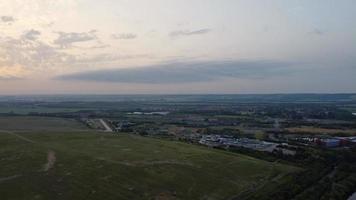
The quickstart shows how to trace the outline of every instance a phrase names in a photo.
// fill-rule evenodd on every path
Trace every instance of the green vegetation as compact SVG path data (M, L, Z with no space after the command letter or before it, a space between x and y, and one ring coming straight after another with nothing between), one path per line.
M80 111L80 109L72 108L55 108L37 107L17 107L13 106L15 107L0 107L0 113L8 113L24 115L32 113L60 113L75 112Z
M353 193L356 186L356 152L355 143L351 137L340 140L340 148L328 148L313 139L333 138L337 140L336 136L351 136L356 134L356 116L351 115L355 108L354 95L257 95L159 96L94 96L89 98L80 96L54 97L30 97L26 102L20 97L7 97L0 102L0 199L207 199L275 199L346 199ZM250 142L250 146L239 147L231 143L239 139L256 138L272 144L270 149L259 149ZM201 140L206 134L219 135L220 139L206 146L214 146L220 150L199 146ZM91 122L98 122L103 119L118 135L100 132L102 125L90 126ZM166 112L170 114L149 114L154 112ZM285 154L283 150L290 150L293 154ZM148 137L140 137L135 134L140 134ZM132 114L135 112L147 114Z
M356 105L354 104L347 104L349 105L344 105L342 108L350 112L356 113Z
M299 170L294 167L260 160L239 154L171 141L160 140L124 134L115 135L96 133L26 133L0 132L0 197L6 199L122 199L225 199L264 185L271 181L277 182L286 175Z
M319 135L323 134L332 135L337 135L352 136L356 135L356 129L349 129L345 130L339 129L331 129L321 128L309 126L303 126L299 127L287 128L288 132L292 133L305 134L317 134Z
M356 184L356 149L354 148L337 151L333 151L313 149L305 150L289 160L296 162L297 161L299 165L303 165L305 170L293 174L289 174L277 183L267 184L256 193L245 194L241 195L239 199L282 200L288 199L303 200L328 200L332 199L337 200L342 200L346 199L355 192Z
M11 117L0 117L0 130L25 131L52 131L56 132L67 131L89 131L89 129L83 124L73 119L69 119L49 117L44 117L22 116L13 116Z

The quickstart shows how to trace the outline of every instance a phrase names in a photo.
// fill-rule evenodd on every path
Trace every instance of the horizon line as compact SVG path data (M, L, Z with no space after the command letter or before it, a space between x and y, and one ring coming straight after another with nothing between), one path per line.
M151 93L153 94L147 93L137 93L127 94L121 93L123 94L107 93L102 94L98 93L85 93L81 94L67 93L57 93L59 94L53 93L54 94L49 93L19 94L0 94L0 97L17 96L149 96L147 95L156 96L186 96L186 95L190 96L211 95L356 95L356 92L299 92L301 93L297 92L286 93L282 92L280 93Z

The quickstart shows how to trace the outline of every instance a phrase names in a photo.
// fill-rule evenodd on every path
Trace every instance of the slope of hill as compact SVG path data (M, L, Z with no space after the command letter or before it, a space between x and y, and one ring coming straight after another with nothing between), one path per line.
M19 133L2 131L0 135L0 196L4 199L115 199L226 199L263 185L272 180L277 181L287 174L299 170L291 166L268 162L242 155L176 142L159 140L124 134L120 135L112 135L100 133Z

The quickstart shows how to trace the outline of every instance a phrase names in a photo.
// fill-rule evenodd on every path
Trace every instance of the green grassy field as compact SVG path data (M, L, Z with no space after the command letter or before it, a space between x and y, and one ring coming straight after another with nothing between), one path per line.
M81 110L85 110L82 108L50 108L38 106L17 106L19 107L11 106L1 106L0 104L0 113L6 113L23 114L28 114L33 112L40 113L57 113L76 112Z
M290 132L291 133L305 134L309 134L324 135L322 134L333 135L342 134L348 136L355 136L356 134L356 129L350 129L346 130L338 129L331 129L321 128L309 126L303 126L299 127L287 128L286 130Z
M153 139L130 135L114 135L98 133L19 133L1 131L0 136L0 199L73 199L77 200L100 199L226 199L263 185L271 180L277 181L286 174L299 170L293 167L276 163L271 163L246 156L183 143Z
M43 117L23 116L16 116L12 117L0 117L0 130L24 131L46 131L50 130L51 132L72 131L89 131L89 129L83 124L73 119L68 119L49 117Z
M356 105L354 104L349 104L351 105L344 106L341 108L350 112L356 113Z

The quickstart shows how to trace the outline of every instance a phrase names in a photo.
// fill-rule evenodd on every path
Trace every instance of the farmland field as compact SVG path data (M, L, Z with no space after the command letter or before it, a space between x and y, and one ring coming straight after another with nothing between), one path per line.
M356 114L356 105L354 104L348 104L350 105L346 105L342 107L344 109L351 112L355 112Z
M318 134L328 134L332 135L337 134L343 134L347 135L352 136L356 135L356 130L354 129L340 130L342 129L330 129L322 128L307 126L303 126L301 127L297 127L289 128L285 129L287 130L291 133L295 133Z
M239 154L176 142L147 138L125 134L115 135L100 133L78 133L74 132L58 133L23 133L3 131L0 134L0 197L6 199L128 199L226 199L260 186L272 180L277 181L287 174L299 170L294 167L260 160Z
M51 130L52 132L63 131L89 131L89 129L83 124L73 119L69 119L50 117L43 117L23 116L14 116L10 117L0 117L0 130L23 131L46 131Z
M69 107L63 107L59 106L55 107L51 107L38 105L27 105L15 104L17 105L10 104L10 105L3 103L0 102L0 113L11 113L25 115L31 113L63 113L76 112L81 110L85 110L87 108L79 107L81 108ZM90 108L87 109L90 110Z

